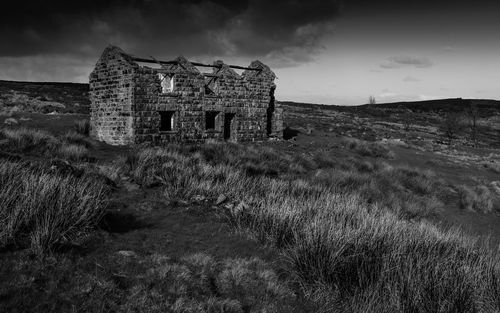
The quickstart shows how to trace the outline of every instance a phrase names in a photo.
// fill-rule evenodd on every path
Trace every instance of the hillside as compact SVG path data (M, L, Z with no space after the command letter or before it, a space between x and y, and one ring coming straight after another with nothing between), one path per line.
M136 146L110 146L89 138L87 84L1 82L0 150L0 312L290 312L437 312L494 312L500 310L500 259L497 252L500 241L500 182L499 115L494 104L481 105L476 139L472 140L467 116L462 114L461 127L450 141L442 130L443 123L455 107L466 107L465 101L457 99L422 103L382 104L373 106L341 107L283 102L287 140L244 143L212 142L198 145Z
M459 110L466 110L471 103L475 103L479 108L486 115L496 112L500 112L500 100L478 99L472 99L452 98L450 99L428 100L424 101L406 102L378 103L374 105L366 104L355 106L329 105L323 104L304 103L288 101L279 101L284 105L291 107L307 108L312 109L329 110L349 112L354 112L369 113L373 108L386 109L410 110L414 112L449 112Z
M436 144L443 143L450 139L445 136L443 128L446 124L447 118L456 116L459 124L453 134L453 140L463 146L500 147L500 101L490 100L460 99L444 99L439 100L416 102L405 102L355 106L334 106L288 102L281 102L286 112L285 121L290 128L297 128L307 132L312 129L372 140L397 139L419 146L432 146ZM476 105L476 117L475 140L472 135L472 123L470 110L472 102Z
M88 96L88 84L48 82L29 82L7 81L0 80L0 111L18 111L47 113L55 111L62 113L88 113L90 102Z

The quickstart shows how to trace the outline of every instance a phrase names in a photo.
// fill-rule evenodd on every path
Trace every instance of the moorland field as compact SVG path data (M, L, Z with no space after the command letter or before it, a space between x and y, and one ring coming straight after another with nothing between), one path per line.
M183 145L115 147L89 139L87 84L26 83L0 81L0 312L500 312L500 101L451 99L412 103L376 104L348 107L282 102L285 113L285 140L239 144L210 142L202 145Z

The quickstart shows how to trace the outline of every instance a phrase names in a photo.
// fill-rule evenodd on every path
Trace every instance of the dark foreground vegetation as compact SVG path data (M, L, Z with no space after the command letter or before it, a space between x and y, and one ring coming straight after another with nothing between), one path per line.
M306 293L327 308L341 312L456 312L493 311L498 309L499 300L498 258L482 245L453 231L441 230L430 224L419 220L440 206L434 193L439 190L439 183L431 174L405 168L393 168L378 162L372 163L355 161L339 162L321 154L314 155L312 159L296 158L280 154L270 149L256 150L230 145L211 144L199 147L174 147L145 149L128 157L123 168L142 185L162 184L166 197L190 199L198 194L216 201L223 194L226 198L225 215L236 228L278 249L287 262L290 271Z
M391 166L386 161L394 156L386 146L358 141L344 141L336 148L352 150L355 154L349 158L338 158L329 151L320 149L307 154L295 154L263 145L243 145L212 143L194 146L138 147L105 163L96 163L91 157L81 157L72 145L92 150L92 143L82 135L74 134L56 137L44 132L24 129L4 129L0 134L2 157L0 161L0 243L1 254L0 311L49 312L279 312L306 311L351 312L492 312L500 310L500 260L495 252L484 244L456 231L435 226L430 220L442 209L452 187L431 172L405 166ZM129 251L94 253L108 239L109 225L103 224L117 194L124 184L133 184L173 204L181 203L211 212L230 225L233 230L271 247L279 254L279 266L257 258L217 258L202 252L175 258L159 253L139 255ZM481 211L486 197L481 189L461 192L464 204Z
M500 264L496 245L473 238L442 224L441 213L452 208L489 219L495 218L498 207L500 160L498 155L500 110L499 102L484 100L449 99L416 103L373 104L356 107L325 106L284 103L288 142L245 145L211 143L196 146L134 147L127 149L107 148L88 138L89 123L73 113L88 113L88 84L25 83L0 81L0 139L0 312L417 312L500 312ZM426 160L413 167L400 162L403 154L410 161L418 156ZM482 170L485 176L472 177ZM454 166L442 164L452 159ZM455 172L466 171L462 178Z

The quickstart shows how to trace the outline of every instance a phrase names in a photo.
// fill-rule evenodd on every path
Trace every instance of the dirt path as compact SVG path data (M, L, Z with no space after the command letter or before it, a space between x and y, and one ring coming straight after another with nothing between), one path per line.
M233 232L227 224L217 215L216 210L210 203L202 201L198 203L176 202L169 202L162 194L161 188L143 190L134 185L132 191L122 190L115 194L112 207L104 219L103 226L109 233L105 245L98 249L121 251L122 250L133 251L138 254L145 255L156 253L168 255L172 257L181 257L188 254L203 252L218 258L226 258L241 257L245 258L258 257L267 261L276 260L277 255L272 250Z

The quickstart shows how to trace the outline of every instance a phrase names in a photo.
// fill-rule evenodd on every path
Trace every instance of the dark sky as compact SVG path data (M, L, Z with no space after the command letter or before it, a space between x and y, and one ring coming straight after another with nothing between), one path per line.
M338 14L338 4L334 1L320 1L316 0L300 1L280 0L276 1L260 0L245 1L203 0L180 0L104 1L100 0L80 1L24 1L20 0L4 5L0 14L0 35L4 42L10 43L0 49L0 56L29 56L43 54L68 54L85 56L94 55L110 42L122 45L124 49L143 55L147 54L160 55L176 55L180 53L191 56L211 54L215 55L236 54L243 56L260 56L279 51L287 47L303 47L312 50L318 45L318 41L330 23Z
M76 1L50 0L12 1L2 1L0 16L0 79L88 82L88 75L104 47L109 44L114 44L135 55L169 59L182 54L189 58L208 62L218 58L245 65L258 58L274 67L278 75L278 94L281 98L351 104L362 101L372 94L382 99L393 100L448 96L500 97L498 89L490 80L499 78L492 69L500 72L500 1L398 0L326 0L255 0L241 1L219 0L146 0ZM465 85L473 87L466 89L468 94L457 94ZM477 81L470 77L488 77ZM457 75L463 77L462 81L456 80Z

